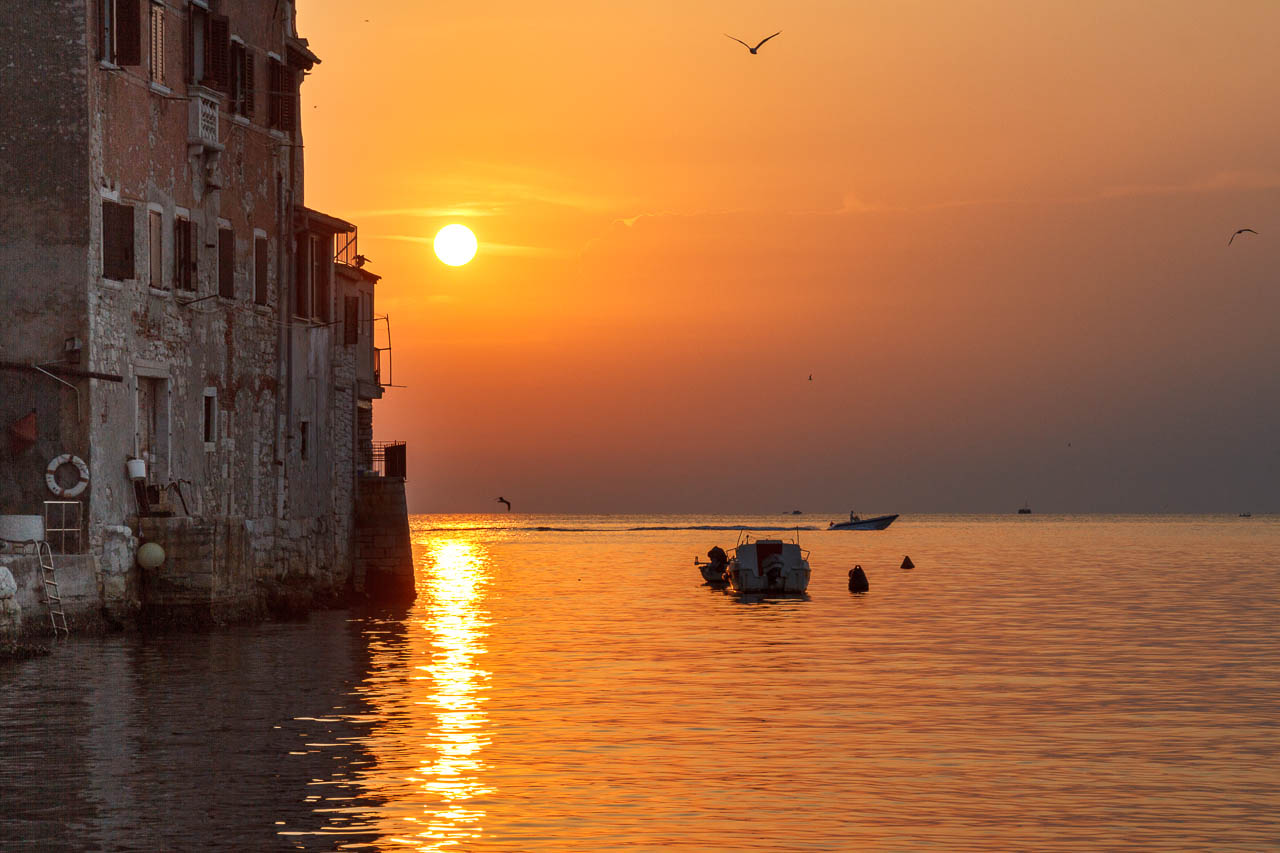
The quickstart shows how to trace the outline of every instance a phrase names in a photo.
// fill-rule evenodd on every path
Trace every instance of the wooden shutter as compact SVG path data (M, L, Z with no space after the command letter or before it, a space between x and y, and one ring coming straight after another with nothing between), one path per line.
M104 200L102 204L102 225L103 277L117 281L124 281L134 278L134 233L133 210L131 206Z
M278 129L280 125L280 98L279 94L281 85L279 72L282 64L274 59L268 57L268 127Z
M261 305L267 305L269 292L268 283L268 241L264 238L256 238L255 243L255 303Z
M350 346L358 343L359 335L359 296L347 296L344 300L344 345Z
M279 129L291 134L295 128L296 120L297 82L296 73L290 68L281 63L279 72L280 80L280 118Z
M231 83L230 66L230 34L229 17L222 15L210 15L206 27L205 76L209 86L228 91Z
M141 4L140 0L114 0L116 14L115 18L116 36L115 43L116 47L115 64L122 66L136 66L142 64L142 35Z
M234 267L235 257L234 250L235 242L233 229L219 229L218 249L219 253L219 296L231 299L235 299L235 271Z
M255 72L255 58L252 50L244 48L244 67L242 88L243 106L243 114L247 117L253 117L255 108L255 87L256 83Z

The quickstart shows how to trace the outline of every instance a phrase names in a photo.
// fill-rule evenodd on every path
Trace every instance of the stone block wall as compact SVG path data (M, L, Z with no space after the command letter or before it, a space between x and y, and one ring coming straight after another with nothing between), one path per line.
M355 581L357 589L363 589L371 599L388 602L412 601L416 591L416 585L408 524L404 480L400 478L361 476L358 481L355 529Z

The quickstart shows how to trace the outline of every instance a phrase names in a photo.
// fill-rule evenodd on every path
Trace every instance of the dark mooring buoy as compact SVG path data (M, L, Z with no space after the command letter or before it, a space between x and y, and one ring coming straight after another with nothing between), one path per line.
M869 591L869 583L866 574L860 565L856 565L849 573L849 591L856 593L861 593Z
M901 565L901 569L912 569L915 567L914 564L909 556L904 556L904 559Z

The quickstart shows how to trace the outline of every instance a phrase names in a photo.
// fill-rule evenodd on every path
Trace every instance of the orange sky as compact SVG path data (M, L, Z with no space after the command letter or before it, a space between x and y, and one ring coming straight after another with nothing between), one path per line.
M359 223L361 248L381 276L377 309L391 315L396 383L374 410L377 438L409 441L410 511L492 511L500 493L524 511L1010 511L1028 500L1038 511L1280 511L1280 336L1274 331L1280 311L1280 63L1275 59L1280 3L1243 0L1226 9L1199 2L908 2L420 2L299 0L299 29L323 61L302 87L308 205ZM482 242L475 261L455 269L435 261L428 239L447 222L467 223ZM721 33L753 42L782 29L755 57ZM1246 226L1259 230L1227 249L1230 232Z

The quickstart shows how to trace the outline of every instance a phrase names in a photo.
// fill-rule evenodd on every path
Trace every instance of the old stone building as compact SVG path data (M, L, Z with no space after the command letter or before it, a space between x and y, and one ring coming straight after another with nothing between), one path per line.
M61 601L72 623L102 614L110 621L244 618L278 604L338 599L370 586L412 595L402 477L373 477L372 404L381 394L373 299L376 280L355 252L355 225L306 207L298 88L318 59L295 30L294 4L285 0L51 0L21 5L0 20L0 93L6 108L0 127L0 287L4 314L0 353L0 423L8 428L0 454L0 516L47 516ZM10 607L40 612L43 590L37 560L2 542L17 591ZM375 515L376 531L355 529L360 500L394 506L398 489L400 516ZM144 569L137 553L145 541L162 546L163 562ZM0 539L30 539L20 521Z

